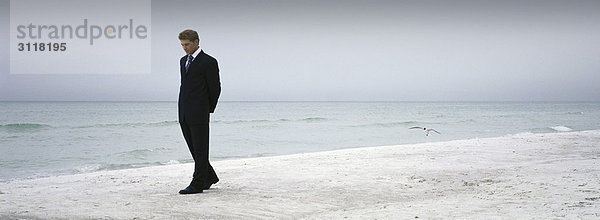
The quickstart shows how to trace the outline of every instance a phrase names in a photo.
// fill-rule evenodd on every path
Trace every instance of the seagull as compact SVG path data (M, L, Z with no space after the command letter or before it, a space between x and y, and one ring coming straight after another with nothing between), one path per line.
M434 129L422 127L415 126L417 127L412 127L408 129L417 129L424 130L426 134L426 136L429 136L430 132L432 131L439 134L442 134Z

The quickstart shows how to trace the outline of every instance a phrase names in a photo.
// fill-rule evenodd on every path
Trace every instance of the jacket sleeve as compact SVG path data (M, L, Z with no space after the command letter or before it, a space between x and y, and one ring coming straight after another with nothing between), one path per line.
M209 65L206 77L209 93L209 107L210 113L214 113L221 91L221 86L219 72L218 64L216 60Z

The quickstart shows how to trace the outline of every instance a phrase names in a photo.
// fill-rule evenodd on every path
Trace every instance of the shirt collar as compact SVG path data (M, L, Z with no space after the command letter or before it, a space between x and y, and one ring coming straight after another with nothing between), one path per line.
M193 58L192 60L194 60L202 50L201 49L200 47L192 54Z

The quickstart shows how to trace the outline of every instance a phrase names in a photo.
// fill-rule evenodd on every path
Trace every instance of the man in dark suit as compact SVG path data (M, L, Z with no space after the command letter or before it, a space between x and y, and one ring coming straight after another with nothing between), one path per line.
M218 177L209 162L209 114L214 112L221 92L219 72L218 64L216 59L204 53L200 48L200 41L197 32L192 30L185 30L178 35L186 55L180 59L181 82L178 105L179 113L179 121L184 137L195 163L195 167L192 181L188 187L178 192L181 194L188 194L201 193L219 181Z

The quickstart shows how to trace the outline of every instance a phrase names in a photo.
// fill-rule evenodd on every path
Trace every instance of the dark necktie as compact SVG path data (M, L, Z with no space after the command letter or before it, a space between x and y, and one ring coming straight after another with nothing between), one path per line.
M188 55L188 56L187 62L185 67L186 69L186 73L189 69L189 67L193 59L193 56L192 55Z

